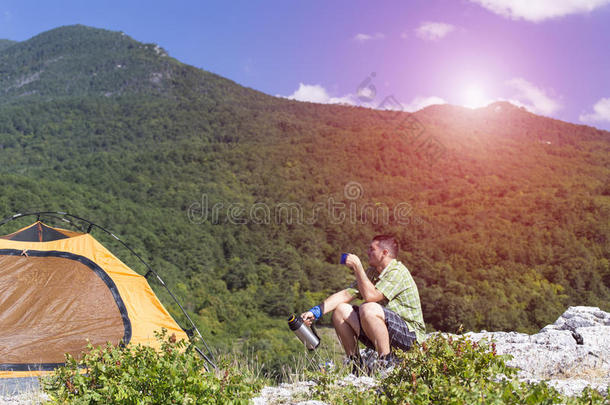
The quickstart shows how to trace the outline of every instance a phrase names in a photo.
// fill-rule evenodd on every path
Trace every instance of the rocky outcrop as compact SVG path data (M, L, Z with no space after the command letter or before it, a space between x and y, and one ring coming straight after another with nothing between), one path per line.
M598 308L578 306L567 309L552 325L546 326L534 335L512 332L483 332L466 334L471 340L480 341L484 339L494 343L497 354L508 354L514 357L506 363L519 370L518 377L531 382L545 380L566 395L578 395L587 385L604 393L610 384L610 313L602 311ZM265 387L253 401L255 405L282 403L298 403L312 405L324 404L319 401L307 401L299 402L301 398L307 398L313 383L305 381L292 384L284 384L274 387ZM37 383L31 390L18 389L17 385L11 386L11 379L4 379L0 384L0 403L22 404L39 403L45 394L41 393ZM378 382L369 377L357 377L350 375L338 382L339 385L352 385L364 390L375 386ZM19 384L29 383L27 379L19 379Z
M303 381L291 384L284 383L276 387L267 387L263 388L260 394L252 401L254 405L279 404L317 405L327 405L325 402L313 400L305 400L301 401L300 398L305 398L309 396L309 391L315 383L308 381ZM354 386L361 390L372 388L377 386L377 381L373 378L364 376L358 377L351 374L336 382L340 386Z
M566 395L578 395L587 385L604 393L610 384L610 314L595 307L572 306L560 316L556 322L541 329L539 333L531 335L514 332L492 332L482 331L478 333L471 332L466 334L471 340L478 341L484 340L495 343L497 354L508 354L514 357L506 363L518 369L518 377L523 380L533 382L544 380ZM295 384L283 384L278 387L266 387L254 401L256 405L279 403L322 404L318 401L309 401L299 402L298 398L304 398L311 385L308 381ZM351 384L364 389L375 385L375 381L367 377L348 376L340 384Z
M519 370L519 378L530 381L548 380L549 384L568 395L579 394L587 385L604 392L610 383L610 313L602 311L597 307L571 307L560 316L555 323L544 327L539 333L531 335L513 332L489 332L471 333L465 334L471 339L477 341L483 339L495 342L497 354L510 354L514 358L506 363Z

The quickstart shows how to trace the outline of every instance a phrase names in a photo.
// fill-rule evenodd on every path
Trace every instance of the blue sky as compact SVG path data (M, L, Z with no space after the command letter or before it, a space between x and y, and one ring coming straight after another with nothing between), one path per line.
M496 100L508 100L541 115L610 130L610 0L426 0L373 2L356 0L339 0L331 2L243 1L220 2L186 1L173 3L156 1L69 1L41 2L0 0L0 38L22 41L42 32L62 25L81 24L124 32L139 41L157 43L181 61L213 72L268 94L319 102L338 102L377 107L390 95L400 103L391 107L412 111L434 102L479 107Z

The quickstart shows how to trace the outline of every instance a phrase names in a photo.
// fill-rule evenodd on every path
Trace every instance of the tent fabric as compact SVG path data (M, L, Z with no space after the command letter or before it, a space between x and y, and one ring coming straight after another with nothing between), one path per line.
M39 221L29 226L21 229L9 235L4 236L0 236L0 238L13 240L35 242L43 242L56 240L78 235L79 233L71 231L52 228Z
M0 377L31 376L54 368L63 363L65 352L78 358L89 342L96 346L108 343L140 344L159 347L153 333L164 328L179 339L187 339L187 335L167 312L150 287L146 279L128 267L90 235L46 226L39 221L32 225L5 237L0 237Z

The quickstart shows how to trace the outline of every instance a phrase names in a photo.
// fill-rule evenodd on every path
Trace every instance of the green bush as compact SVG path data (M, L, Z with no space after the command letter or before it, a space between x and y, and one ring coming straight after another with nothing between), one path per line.
M497 355L494 344L472 342L464 337L446 337L438 333L408 352L398 352L399 363L387 377L379 379L375 386L368 388L338 382L349 371L345 366L332 369L325 367L318 371L302 370L304 378L315 383L309 393L300 392L293 400L319 400L332 404L565 404L607 404L610 392L605 396L592 389L586 389L579 397L567 398L544 382L531 384L516 380L516 370L507 366L505 362L509 357ZM265 381L257 377L252 365L243 365L245 359L236 359L242 365L227 360L216 370L206 371L206 364L194 350L194 346L167 336L165 332L157 335L161 343L161 350L143 346L116 347L111 345L95 348L90 346L80 361L66 355L66 365L56 370L54 374L43 381L44 388L54 403L95 404L206 404L247 403L264 385Z
M408 352L398 354L402 365L382 382L382 389L389 403L401 402L457 404L472 403L501 403L512 404L547 403L551 404L560 402L560 396L558 392L544 384L527 385L514 379L516 370L505 365L506 356L497 356L493 342L491 351L486 345L473 342L463 337L455 339L451 337L446 338L441 335L435 335L421 345Z
M228 364L220 365L218 370L207 370L205 361L195 352L195 345L182 341L176 341L174 334L168 338L165 331L156 335L161 343L161 350L141 345L118 347L109 344L104 347L94 347L90 345L79 361L70 355L66 355L66 364L43 381L44 388L54 403L95 404L212 404L245 403L263 386L262 381L254 378L247 371Z
M360 390L356 387L337 383L341 373L330 374L325 372L310 375L316 384L311 391L309 399L316 399L335 404L364 404L368 403L385 404L573 404L607 404L608 399L593 389L586 389L580 397L566 398L544 382L531 384L516 380L516 370L507 366L505 362L510 356L497 356L493 342L490 348L484 342L480 343L473 342L464 337L447 337L439 334L431 337L424 343L407 352L399 352L398 357L400 361L393 371L374 388Z

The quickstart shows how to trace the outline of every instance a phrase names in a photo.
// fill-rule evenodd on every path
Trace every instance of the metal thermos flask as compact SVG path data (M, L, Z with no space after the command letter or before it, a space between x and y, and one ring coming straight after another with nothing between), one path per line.
M303 320L299 317L293 314L289 319L288 322L289 327L296 335L305 345L308 350L313 350L317 348L320 344L320 340L316 333L304 324Z

